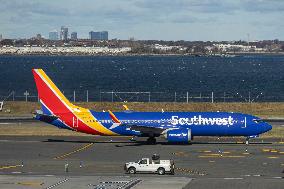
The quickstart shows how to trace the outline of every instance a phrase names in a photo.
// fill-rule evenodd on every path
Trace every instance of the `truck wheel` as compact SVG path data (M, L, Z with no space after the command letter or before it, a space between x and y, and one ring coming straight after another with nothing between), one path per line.
M129 173L131 174L135 174L136 173L136 169L134 167L130 167L128 170Z
M157 172L158 172L159 175L164 175L165 173L165 169L163 168L158 168Z

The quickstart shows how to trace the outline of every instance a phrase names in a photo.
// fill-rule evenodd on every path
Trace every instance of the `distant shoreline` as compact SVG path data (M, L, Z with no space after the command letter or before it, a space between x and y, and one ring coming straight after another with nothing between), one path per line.
M284 55L284 52L270 52L272 53L264 52L236 52L238 53L232 52L226 52L228 53L216 54L177 54L179 53L173 54L160 54L144 53L140 54L134 53L119 53L115 54L109 53L99 53L95 54L83 53L25 53L21 54L17 53L0 53L0 56L183 56L202 57L232 57L236 56L255 55L265 55L269 56L274 55Z
M162 110L167 111L174 111L197 112L207 111L212 112L222 111L229 112L240 112L248 114L259 116L263 118L271 118L284 117L284 102L258 102L253 103L231 102L219 102L215 103L201 102L193 102L187 103L181 102L177 103L171 102L130 102L126 103L120 102L77 102L74 104L90 109L95 109L96 111L100 111L111 110L115 112L118 111L123 111L123 105L126 104L129 109L136 111L143 111L158 112ZM36 109L40 109L40 104L37 102L11 101L8 101L4 103L4 107L2 111L0 111L0 117L19 116L24 116L31 115Z

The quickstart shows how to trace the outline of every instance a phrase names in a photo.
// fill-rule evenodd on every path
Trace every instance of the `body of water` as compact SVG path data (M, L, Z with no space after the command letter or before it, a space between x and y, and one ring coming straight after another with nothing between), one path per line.
M31 68L42 68L58 86L62 90L67 94L72 95L72 91L76 89L78 98L84 99L85 91L89 91L90 99L97 100L102 97L100 92L105 91L152 92L154 94L170 94L169 98L176 98L189 92L190 96L210 96L212 91L216 97L227 96L233 96L247 99L250 94L252 99L267 101L284 101L284 56L278 55L243 55L234 57L213 57L171 56L93 56L0 56L0 95L4 96L15 90L17 95L22 95L27 89L31 94L36 94ZM176 91L175 97L173 96Z

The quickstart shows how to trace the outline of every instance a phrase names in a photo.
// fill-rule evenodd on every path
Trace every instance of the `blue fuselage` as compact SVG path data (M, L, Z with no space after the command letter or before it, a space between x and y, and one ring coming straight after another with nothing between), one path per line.
M250 115L238 113L216 112L147 112L115 112L115 116L121 121L122 125L118 127L113 128L112 130L120 135L124 135L141 136L141 133L138 131L134 131L128 128L127 125L146 126L164 129L181 129L183 128L190 129L192 136L256 136L265 132L271 130L272 126L267 123L262 121L257 117ZM107 112L98 112L90 111L98 120L103 125L107 128L111 128L114 123Z

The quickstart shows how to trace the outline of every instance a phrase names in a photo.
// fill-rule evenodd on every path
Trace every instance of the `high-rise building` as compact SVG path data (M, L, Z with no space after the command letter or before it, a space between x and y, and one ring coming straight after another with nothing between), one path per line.
M71 40L77 40L77 32L72 32L71 35Z
M89 39L91 40L95 40L95 39L97 35L96 33L98 32L90 31L89 34Z
M68 28L64 26L61 27L60 36L60 40L68 40Z
M0 34L0 41L2 41L2 34Z
M108 40L108 31L102 31L101 34L101 39L104 40Z
M89 33L89 39L94 40L108 40L108 31L101 31L97 32L91 31Z
M42 38L41 34L36 34L36 38L37 40L41 40Z
M58 32L56 30L54 31L49 32L49 40L58 40Z

